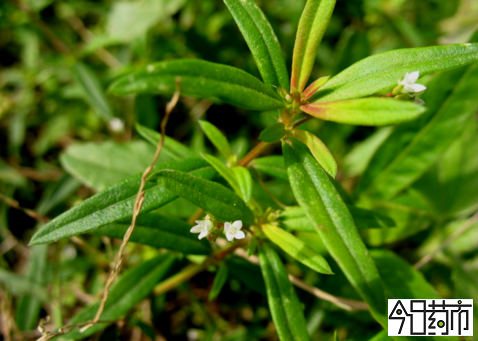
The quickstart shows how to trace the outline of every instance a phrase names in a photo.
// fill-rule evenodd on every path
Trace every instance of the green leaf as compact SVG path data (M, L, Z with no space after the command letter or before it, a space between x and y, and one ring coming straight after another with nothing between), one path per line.
M0 283L2 283L3 287L8 289L15 296L23 294L30 295L34 298L44 302L49 302L47 290L40 285L32 281L28 278L24 276L19 275L13 272L0 268Z
M136 175L102 191L62 214L43 226L32 238L30 244L35 244L50 243L60 239L89 232L105 225L115 222L128 220L132 216L134 204L141 180L141 175ZM174 200L178 197L156 184L148 182L145 187L145 197L141 213L145 213L158 208ZM157 167L157 169L175 169L192 172L198 176L208 178L212 178L217 174L214 170L208 166L204 160L200 159L190 159L179 162L171 162Z
M289 89L289 78L282 51L278 40L270 24L265 16L254 0L223 0L233 16L251 51L257 66L265 83L274 86L280 86L288 91Z
M337 171L337 164L333 156L325 144L316 136L309 132L296 129L292 131L292 136L304 144L308 147L311 153L324 170L326 170L329 175L335 178Z
M239 69L232 67L200 60L192 60L184 59L151 64L138 71L123 77L112 84L109 90L114 94L123 95L134 93L148 93L173 94L176 88L176 79L181 80L181 95L204 98L216 98L227 103L240 107L252 110L266 110L279 109L284 107L279 95L258 79Z
M384 330L378 333L372 338L367 341L389 341L390 339L386 330Z
M423 209L423 200L414 195L402 195L395 198L391 201L381 201L373 204L373 209L391 218L395 223L395 227L391 229L387 229L375 230L371 229L362 234L368 245L373 246L378 246L390 244L402 240L423 230L429 228L433 221L430 214Z
M209 122L201 120L197 122L200 124L201 128L208 138L212 143L225 158L229 161L232 159L233 155L230 145L227 139L224 135L219 129Z
M232 169L226 166L222 161L215 157L211 155L206 154L202 154L202 157L212 165L216 170L229 184L236 193L241 196L245 203L249 203L251 199L252 193L252 178L249 170L243 167L237 166L233 167Z
M292 285L289 280L287 273L279 257L268 245L259 248L259 253L260 265L266 286L268 302L277 332L281 341L289 341L310 340L307 330L303 310Z
M194 176L183 172L170 169L156 171L151 177L151 180L156 182L168 190L177 195L184 198L195 205L212 214L220 220L227 221L242 220L245 225L251 225L254 219L252 213L241 198L227 188L217 183Z
M365 209L354 206L348 205L346 206L351 214L358 229L373 229L388 228L396 226L395 221L386 215L378 212Z
M205 240L198 240L197 235L190 233L191 226L187 223L181 220L154 213L149 213L138 217L136 226L130 240L132 242L148 245L159 249L163 248L187 254L209 255L211 252L210 244ZM123 239L125 233L131 222L127 221L105 225L91 233L95 235L106 236L114 238Z
M320 89L330 78L330 76L325 76L318 79L313 82L303 91L302 95L305 99L306 100L308 99Z
M110 186L135 174L142 172L149 166L154 155L154 148L143 141L134 141L124 142L106 141L99 143L95 142L77 143L69 146L65 152L60 155L60 161L63 167L72 175L79 180L85 185L98 191ZM163 155L161 162L165 159Z
M310 102L326 102L364 97L376 94L384 94L391 91L407 73L419 71L421 76L434 72L448 70L478 61L478 43L472 43L407 49L400 49L371 56L356 63L329 80L310 100Z
M356 226L358 230L367 229L377 229L394 227L395 223L393 219L383 214L349 205L346 206L354 220ZM314 227L311 223L302 207L289 207L281 213L281 224L290 230L299 231L315 231Z
M295 88L299 93L304 89L310 76L316 57L318 47L327 27L335 5L336 0L308 0L301 17L296 35L293 56L291 83L291 90L293 93Z
M421 119L397 127L384 143L377 150L363 176L357 190L362 197L389 199L395 196L402 190L406 188L423 174L437 161L440 156L464 130L468 121L478 110L478 103L476 99L476 90L478 86L478 64L441 74L429 84L429 90L422 96L429 105L429 109Z
M227 280L228 274L228 269L227 265L223 262L222 262L219 267L213 282L211 290L210 290L208 298L210 301L215 299L218 296Z
M197 155L187 147L181 143L170 137L165 136L165 141L163 147L162 152L168 155L171 159L176 160L183 160L181 159L196 157ZM155 148L159 142L161 137L160 133L144 126L136 122L135 127L136 131L147 141L151 143Z
M415 119L427 109L416 103L388 98L366 98L351 100L334 102L320 103L313 103L301 106L302 110L310 115L323 120L348 124L372 126L377 126L393 124L407 121Z
M370 251L370 253L376 264L389 297L396 299L438 299L442 298L430 284L425 279L423 275L404 260L391 251L375 249Z
M153 27L158 23L162 21L166 21L180 9L183 7L186 2L185 0L168 1L166 0L143 0L137 2L121 1L113 2L111 10L107 11L108 15L106 19L106 30L110 39L115 39L126 42L130 42L143 36Z
M97 77L93 71L89 69L89 67L81 63L77 63L72 70L73 75L77 83L80 85L84 98L88 103L100 116L104 120L108 121L114 116L111 108L107 100L103 89L99 79Z
M283 150L292 189L297 200L304 209L311 222L315 227L324 244L334 259L338 264L352 285L369 305L372 313L379 321L383 323L383 315L386 310L384 293L378 272L372 259L368 256L368 252L356 228L352 217L345 204L326 173L316 161L303 144L292 141L283 143Z
M252 195L253 182L252 177L250 172L247 168L240 166L236 166L232 169L236 177L238 185L239 185L241 195L246 203L249 203L251 199Z
M174 257L169 254L165 254L147 261L125 272L112 287L110 293L100 320L115 321L124 316L152 292L157 283L163 278L174 262ZM94 325L82 333L77 330L68 333L65 337L72 340L82 339L92 335L105 328L110 324L106 323L99 323ZM89 306L73 317L69 322L74 323L85 322L93 319L99 307L99 302Z
M326 260L319 254L298 238L282 229L270 224L266 224L261 226L263 231L269 239L290 255L316 272L327 274L334 274Z
M260 140L266 142L271 143L276 142L283 138L285 135L285 126L281 123L277 123L267 127L267 128L262 131L259 137Z
M478 209L478 171L478 133L478 123L475 116L469 118L464 129L461 134L443 154L435 165L413 184L413 190L416 190L425 197L433 213L438 220L445 220L450 217L465 216L474 212Z
M265 157L256 158L252 163L252 166L256 169L266 174L277 178L282 180L289 181L287 171L285 165L284 158L281 156L267 156Z
M378 128L374 133L353 147L353 149L343 158L342 169L349 177L353 177L363 174L373 155L380 146L388 137L392 132L392 126Z

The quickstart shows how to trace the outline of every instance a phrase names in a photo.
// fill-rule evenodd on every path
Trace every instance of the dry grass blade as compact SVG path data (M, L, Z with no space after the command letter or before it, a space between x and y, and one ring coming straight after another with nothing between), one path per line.
M128 228L125 234L121 245L115 259L115 263L104 287L102 299L100 306L94 319L91 323L82 328L81 331L84 331L98 322L103 311L104 307L109 295L111 285L114 283L121 269L124 257L124 250L135 228L137 218L141 210L144 200L145 193L144 191L144 187L147 181L147 178L153 169L158 158L161 153L164 144L166 133L166 126L170 115L178 102L180 94L180 79L176 78L176 90L171 100L167 103L164 116L161 122L161 137L156 149L156 151L150 166L146 168L142 175L140 187L137 194L131 224Z

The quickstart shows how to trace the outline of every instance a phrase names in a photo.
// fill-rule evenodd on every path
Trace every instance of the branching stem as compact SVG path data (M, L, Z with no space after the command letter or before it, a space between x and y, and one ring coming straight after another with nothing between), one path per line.
M264 142L262 141L257 145L243 158L237 163L239 164L237 165L246 167L249 163L261 154L263 153L266 148L270 146L270 143Z

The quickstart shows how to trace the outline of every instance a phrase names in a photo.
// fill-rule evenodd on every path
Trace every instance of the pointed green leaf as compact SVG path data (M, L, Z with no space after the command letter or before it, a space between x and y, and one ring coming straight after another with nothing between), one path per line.
M228 269L227 265L223 262L222 262L219 267L213 282L211 290L210 290L208 298L210 301L215 299L218 296L227 280L228 274Z
M383 315L386 310L384 293L378 272L372 259L368 256L368 252L358 232L352 217L346 206L325 172L316 161L303 144L293 141L283 142L283 150L292 189L297 200L314 226L328 250L355 289L371 307L372 314L382 323Z
M313 103L301 106L302 110L310 115L323 120L341 123L358 125L375 126L394 124L415 119L424 112L426 108L416 103L387 98L366 98L351 100L334 102L320 103Z
M227 167L222 161L215 157L211 155L206 154L202 154L202 157L212 165L215 169L229 184L235 192L237 194L243 199L245 203L249 203L251 199L252 193L252 177L248 169L244 167L239 166L235 166L232 168Z
M210 243L205 240L198 240L197 235L190 233L191 225L181 220L154 213L148 213L138 217L136 225L130 240L132 242L148 245L159 249L163 248L187 254L209 255L211 251ZM114 238L123 239L125 233L131 222L125 221L106 225L91 233L95 235L106 236Z
M162 153L166 153L170 157L175 160L181 160L187 158L191 158L197 156L196 154L187 147L181 143L170 137L165 136L165 141L163 146ZM135 127L136 131L146 140L156 147L160 141L161 135L160 133L144 126L136 122Z
M203 98L216 98L227 103L240 107L252 110L266 110L279 109L284 107L279 95L255 77L239 69L232 67L200 60L192 60L184 59L151 64L140 70L118 80L111 85L109 91L120 96L133 93L147 93L174 94L176 87L176 79L181 81L180 95Z
M330 78L330 76L325 76L318 79L313 82L304 90L302 94L306 101L308 99L316 93Z
M281 341L303 341L310 340L307 330L302 308L293 287L288 278L287 273L280 259L273 249L266 245L259 248L259 254L260 264L266 287L269 306L277 332Z
M316 136L309 132L296 129L292 131L292 136L304 144L308 147L311 153L324 170L326 170L329 175L335 178L337 171L337 164L333 156L325 144Z
M100 117L107 121L113 118L113 113L111 108L107 100L103 89L100 81L92 70L86 65L81 63L77 63L72 69L73 75L76 81L80 86L83 93L84 98L93 109L98 113Z
M103 226L114 222L127 220L131 218L134 204L141 180L141 176L137 175L121 182L100 192L62 214L46 224L37 232L33 236L30 244L35 244L50 243L60 239L89 232ZM145 198L141 212L145 213L158 208L174 200L178 197L162 187L152 182L148 182L145 187ZM189 159L184 161L167 163L157 167L160 169L175 169L192 172L198 176L200 176L211 179L217 174L203 159Z
M349 205L347 207L354 220L356 226L358 230L369 229L390 228L396 225L393 219L383 214ZM302 207L289 207L281 213L281 224L290 230L301 231L315 231L314 227L311 223Z
M358 191L362 197L390 199L395 196L425 173L427 169L435 163L441 155L463 131L468 121L478 110L478 103L476 99L476 90L478 86L478 64L438 75L429 85L429 90L422 96L429 105L429 109L423 117L419 120L398 126L376 152L364 174L358 187Z
M184 198L195 205L212 214L220 220L227 221L242 220L246 226L253 224L253 217L252 213L241 198L229 189L217 183L194 176L183 172L170 169L156 171L151 177L151 180L156 181L157 183L173 193Z
M278 40L270 24L265 16L254 0L223 0L233 16L251 51L257 66L265 83L271 85L281 87L289 91L289 78L282 51Z
M364 97L376 94L384 94L391 91L407 73L419 71L421 76L434 72L452 69L478 61L478 43L472 43L407 49L400 49L371 56L356 63L329 80L310 100L310 102L326 102Z
M252 177L250 171L246 168L241 166L237 166L232 169L236 177L240 190L241 195L246 203L248 203L251 199L252 194L253 182Z
M291 83L291 90L293 93L295 88L299 93L304 89L310 76L317 54L317 50L330 20L335 4L336 0L308 0L301 17L296 35L293 56Z
M112 185L133 175L141 172L149 166L154 156L154 148L144 141L139 140L137 141L119 142L113 141L76 143L69 146L66 151L60 154L60 160L63 167L69 173L88 187L98 191L102 190ZM166 155L163 155L159 161L164 161Z
M285 126L281 123L277 123L267 127L267 128L262 131L259 137L260 140L266 142L271 143L279 141L279 140L285 136Z
M280 228L270 224L267 224L262 226L263 231L269 239L290 255L316 272L327 274L334 274L326 260L301 240L288 232Z
M404 260L391 251L375 249L370 251L370 253L376 264L389 297L396 299L440 299L440 296L433 287L426 280L423 275Z
M158 282L163 278L174 262L174 257L170 254L165 254L147 261L127 271L113 284L102 314L99 320L115 321L124 316L151 293ZM78 330L74 330L67 334L65 338L76 340L88 337L107 327L109 323L98 323L83 332ZM99 302L87 307L70 320L71 324L93 320L100 304Z
M228 161L232 158L233 154L229 143L227 139L221 131L215 126L209 122L201 120L197 122L200 124L201 128L211 142L218 150Z

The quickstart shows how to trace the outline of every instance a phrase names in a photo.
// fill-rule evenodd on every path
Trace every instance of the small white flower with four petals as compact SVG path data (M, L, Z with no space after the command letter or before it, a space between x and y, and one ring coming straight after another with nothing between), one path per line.
M410 73L406 73L405 77L402 80L397 83L402 86L404 87L401 89L401 93L417 96L421 95L427 88L427 87L421 84L416 84L417 79L418 81L419 75L419 71L415 71Z
M224 228L227 240L231 242L234 238L238 239L242 239L246 237L243 231L241 231L242 225L242 221L238 220L239 221L234 221L232 224L228 222L224 223Z
M190 231L192 233L200 233L197 239L201 239L205 237L209 234L213 227L213 225L210 219L209 215L207 215L204 220L197 220L195 221L197 225L193 226Z

